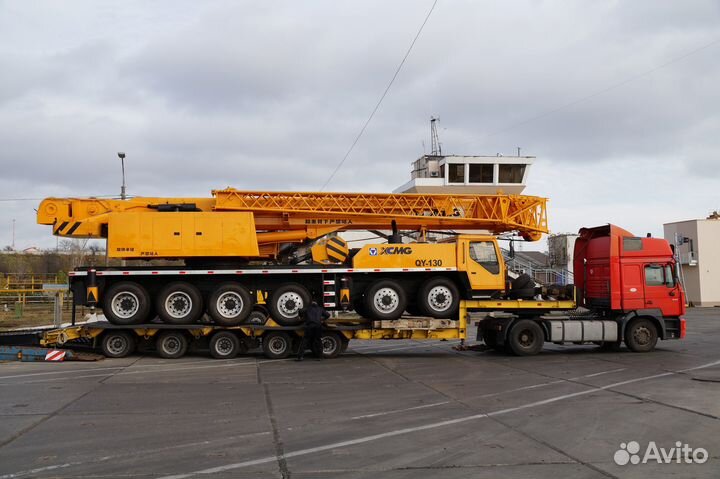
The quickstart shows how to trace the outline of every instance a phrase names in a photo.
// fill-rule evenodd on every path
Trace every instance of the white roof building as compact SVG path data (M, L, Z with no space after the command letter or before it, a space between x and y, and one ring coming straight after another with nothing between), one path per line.
M490 156L473 156L447 155L441 156L425 155L412 162L411 180L393 191L395 193L449 193L492 194L500 192L508 194L521 194L526 187L528 174L535 157L530 156L516 157Z

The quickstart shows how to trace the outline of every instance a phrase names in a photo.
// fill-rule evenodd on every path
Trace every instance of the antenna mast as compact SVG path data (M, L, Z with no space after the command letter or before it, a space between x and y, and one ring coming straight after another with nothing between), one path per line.
M431 117L430 121L431 125L431 156L442 156L442 146L439 140L437 129L437 123L440 119L435 117Z

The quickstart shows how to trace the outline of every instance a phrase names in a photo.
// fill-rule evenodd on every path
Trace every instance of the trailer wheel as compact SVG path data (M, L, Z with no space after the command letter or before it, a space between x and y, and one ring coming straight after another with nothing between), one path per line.
M252 299L248 290L243 286L237 283L231 282L219 285L211 295L209 299L208 309L208 313L217 324L224 326L235 326L240 324L248 317L252 310Z
M454 282L446 278L441 278L428 279L420 288L417 300L417 306L424 315L439 319L452 318L459 306L459 292Z
M406 308L406 296L404 290L396 281L390 280L379 280L372 284L365 293L365 305L371 318L381 320L395 320L401 317Z
M157 299L157 308L158 314L163 322L171 324L189 324L198 320L201 316L203 312L202 296L197 288L192 284L185 282L175 282L168 285L162 289Z
M101 340L101 350L104 355L109 358L120 358L128 356L134 352L136 344L134 339L130 332L122 331L113 331L111 330L104 333Z
M658 340L658 332L656 326L650 319L644 318L638 318L631 321L626 328L625 339L626 346L633 352L648 352L654 349Z
M270 310L271 316L277 323L283 326L292 326L300 324L302 320L299 315L300 310L306 308L310 302L310 294L304 286L294 283L289 283L283 285L271 292L268 305Z
M146 320L150 312L150 300L147 291L143 287L136 283L132 282L119 282L111 286L104 292L102 308L105 316L109 322L119 325L128 325L141 323Z
M525 356L534 355L540 352L544 343L544 333L542 328L536 321L525 319L517 322L511 329L507 337L507 345L512 353L519 356Z
M341 354L343 350L343 342L339 334L335 332L323 332L321 336L321 341L323 352L323 357L328 358L335 358Z
M270 359L283 359L288 357L291 353L292 346L290 337L287 333L280 331L272 331L262 336L262 348L265 356Z
M188 346L188 341L186 336L180 331L164 331L159 333L156 342L156 350L160 357L168 359L176 359L181 357L186 353Z
M212 336L210 340L209 347L211 356L216 359L234 359L239 353L243 352L243 345L237 335L229 331L219 331Z

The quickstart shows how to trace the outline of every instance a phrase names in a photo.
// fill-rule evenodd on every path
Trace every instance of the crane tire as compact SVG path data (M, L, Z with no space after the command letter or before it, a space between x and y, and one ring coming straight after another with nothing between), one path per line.
M202 296L198 288L187 282L178 281L169 284L163 288L157 298L156 306L158 314L164 323L173 324L191 324L197 321L202 315L204 310Z
M454 317L457 312L459 306L460 300L459 290L452 280L441 277L430 279L423 283L420 288L417 299L417 306L424 315L439 319L449 319Z
M302 323L302 319L299 314L300 310L308 307L310 303L310 295L307 289L302 285L295 283L286 283L271 292L269 296L268 306L272 319L282 326L294 326Z
M213 319L216 324L223 326L236 326L243 323L250 314L253 308L252 297L249 291L243 285L233 282L227 282L219 285L212 293L209 298L207 307L209 316Z
M150 299L148 294L144 287L134 282L127 281L123 281L112 285L103 293L102 302L103 313L109 322L118 325L129 325L142 323L147 320L151 309Z
M365 304L368 314L371 319L382 320L395 320L401 317L406 308L407 301L405 291L399 283L393 280L383 279L375 282L365 291Z

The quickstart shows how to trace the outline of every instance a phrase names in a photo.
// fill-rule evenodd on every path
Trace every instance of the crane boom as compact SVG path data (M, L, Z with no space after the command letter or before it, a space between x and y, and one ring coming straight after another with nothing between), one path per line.
M37 223L53 226L53 235L72 237L122 239L123 244L134 241L129 234L144 238L154 245L164 233L177 236L188 234L201 236L205 227L203 242L210 234L219 237L233 235L233 246L225 248L216 243L213 250L200 248L196 253L184 243L177 256L243 256L276 257L282 243L299 243L342 230L390 229L393 221L398 229L419 231L436 229L451 230L485 230L495 233L516 231L528 240L537 240L547 231L546 198L518 195L420 194L392 194L246 191L228 188L212 191L213 198L165 198L137 197L127 200L88 198L47 198L39 205ZM135 257L139 255L123 246L108 254L117 257ZM181 222L188 230L169 232L180 229ZM167 256L160 252L155 256Z
M533 196L510 195L404 194L328 193L316 192L264 192L242 191L229 188L212 192L216 199L214 210L219 211L252 211L257 216L276 216L281 214L303 219L344 220L351 221L345 229L387 228L391 220L395 220L399 228L420 230L433 228L465 230L470 229L485 229L497 233L515 230L534 239L538 239L542 233L547 233L546 199Z

